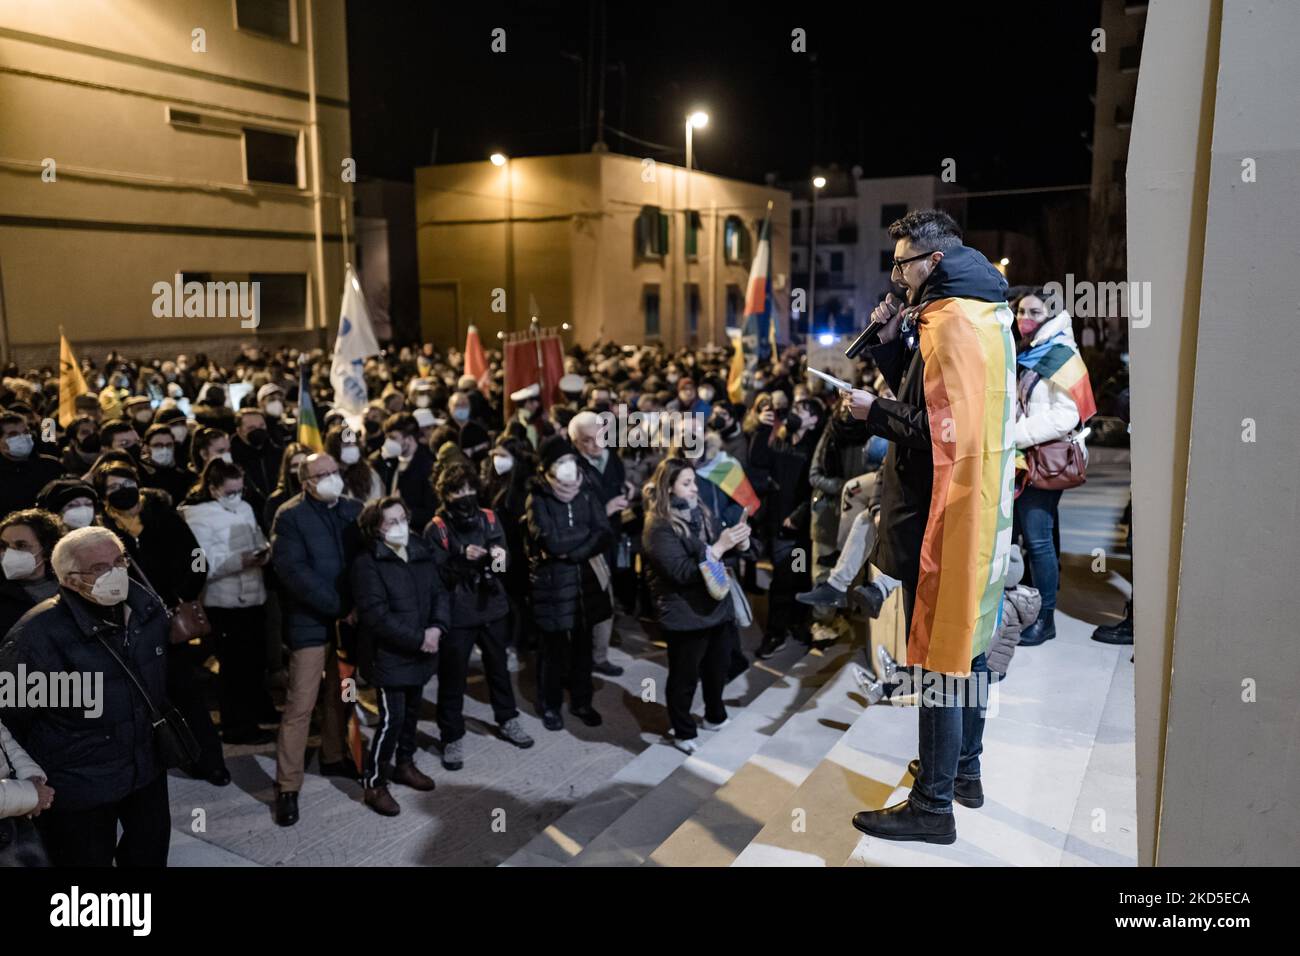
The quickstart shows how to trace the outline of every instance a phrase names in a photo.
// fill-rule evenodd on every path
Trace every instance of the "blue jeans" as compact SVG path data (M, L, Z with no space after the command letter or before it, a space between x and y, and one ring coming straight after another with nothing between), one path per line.
M948 678L931 671L921 671L918 751L920 770L909 796L909 802L918 809L939 813L951 813L956 779L978 780L980 776L980 759L985 721L985 713L977 693L982 683L986 693L989 686L986 656L981 654L971 661L971 676L967 678ZM909 633L915 590L904 585L904 606L906 623Z
M1027 486L1015 501L1015 517L1026 548L1025 562L1028 567L1033 587L1038 589L1041 599L1041 612L1044 616L1056 607L1059 582L1059 557L1057 551L1058 507L1062 490L1047 490Z

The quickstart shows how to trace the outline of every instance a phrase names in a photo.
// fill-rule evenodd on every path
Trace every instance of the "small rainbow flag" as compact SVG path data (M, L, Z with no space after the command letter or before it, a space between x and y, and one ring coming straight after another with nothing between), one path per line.
M928 304L919 316L920 347L924 364L923 384L933 459L933 487L920 558L920 567L908 647L908 664L947 674L969 675L972 660L988 649L995 631L1010 554L1014 479L1013 403L1015 394L1014 349L1010 333L1011 313L1006 303L947 297Z
M710 481L743 507L747 515L752 515L758 510L760 502L739 461L724 452L720 452L713 460L697 470L696 476Z
M1067 334L1063 333L1024 351L1018 356L1017 363L1035 372L1042 378L1047 379L1069 392L1078 409L1080 427L1088 421L1097 411L1088 371L1077 349L1069 342Z
M310 394L307 367L305 363L300 368L299 404L298 413L297 441L315 452L323 451L323 443Z

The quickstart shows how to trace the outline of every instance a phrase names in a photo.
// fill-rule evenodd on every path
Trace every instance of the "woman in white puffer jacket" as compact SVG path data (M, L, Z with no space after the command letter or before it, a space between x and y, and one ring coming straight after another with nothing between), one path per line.
M48 865L48 860L31 819L50 807L55 797L54 789L47 785L46 775L11 735L8 729L0 722L0 868Z
M1036 621L1022 632L1020 646L1035 646L1055 637L1054 614L1059 583L1059 525L1058 510L1062 489L1048 490L1026 485L1015 501L1015 535L1023 535L1026 563L1041 597L1041 610ZM1018 396L1029 390L1014 426L1015 446L1021 450L1067 437L1080 425L1080 410L1071 392L1059 383L1032 370L1023 359L1017 362ZM1028 292L1015 303L1017 324L1022 339L1017 351L1021 354L1047 344L1068 346L1077 356L1070 315L1064 311L1050 317L1046 297Z
M265 743L273 736L258 729L259 720L269 720L275 713L265 686L264 610L267 594L262 569L269 557L269 546L250 504L243 500L244 474L240 467L215 457L207 462L198 483L179 510L201 547L208 577L201 599L211 624L216 655L220 663L219 696L222 737L226 743Z

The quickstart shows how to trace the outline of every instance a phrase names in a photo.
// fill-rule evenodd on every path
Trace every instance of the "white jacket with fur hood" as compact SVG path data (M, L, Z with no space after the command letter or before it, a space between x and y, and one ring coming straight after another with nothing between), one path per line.
M38 807L38 795L33 779L46 780L46 776L39 766L32 760L4 726L0 722L0 819L27 815Z

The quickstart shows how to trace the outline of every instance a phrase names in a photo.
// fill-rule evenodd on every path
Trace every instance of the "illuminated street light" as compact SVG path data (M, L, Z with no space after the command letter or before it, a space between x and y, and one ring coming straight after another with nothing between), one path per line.
M827 182L826 178L822 176L818 176L813 179L813 186L819 190L824 188Z
M1000 265L1004 267L1008 266L1010 262L1010 258L1004 257L1000 259Z
M687 121L690 126L697 129L702 128L707 125L709 118L707 113L703 111L695 111L688 116Z
M507 161L507 157L503 154L499 152L495 152L490 155L490 160L492 164L499 167L504 166Z

